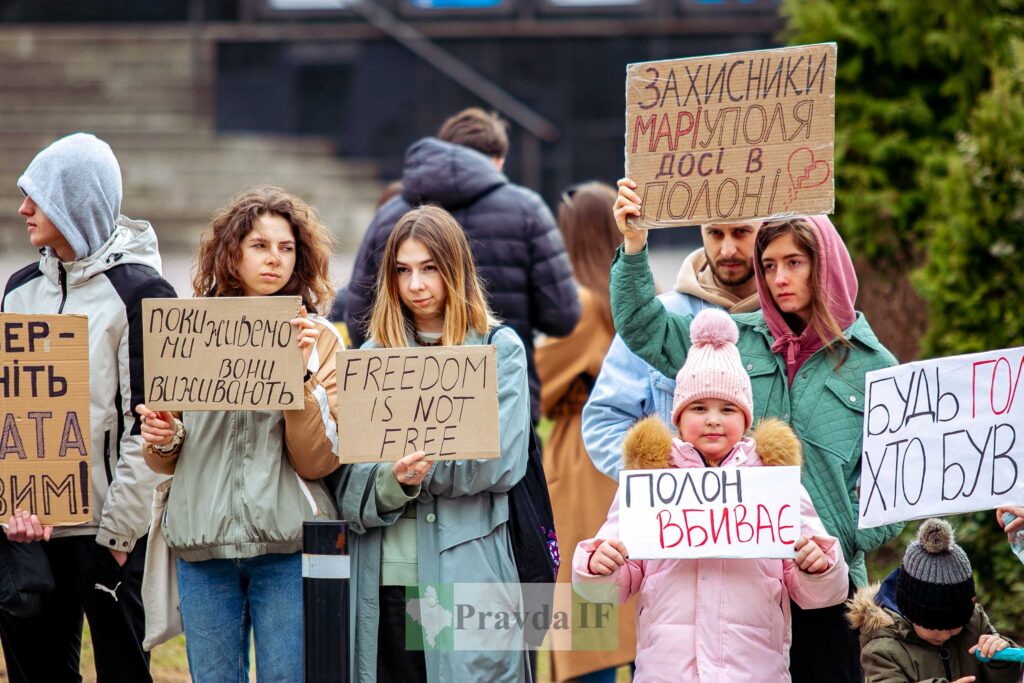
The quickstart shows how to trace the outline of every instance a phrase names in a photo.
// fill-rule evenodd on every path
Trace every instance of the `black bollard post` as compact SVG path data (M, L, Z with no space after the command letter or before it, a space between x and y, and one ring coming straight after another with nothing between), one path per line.
M304 683L349 683L349 587L350 567L346 539L347 526L342 521L313 521L303 523L303 560L302 564L303 590Z

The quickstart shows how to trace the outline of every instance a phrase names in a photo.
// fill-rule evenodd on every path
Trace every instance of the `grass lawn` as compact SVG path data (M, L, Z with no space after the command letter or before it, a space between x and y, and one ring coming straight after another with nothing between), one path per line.
M151 667L154 683L186 683L190 681L185 651L184 636L179 636L158 647L152 652ZM86 625L83 641L81 669L84 683L95 683L96 679L94 669L91 639ZM538 658L538 682L544 683L548 682L548 658L542 652ZM618 672L617 683L628 683L631 679L628 667L621 667ZM7 682L6 670L0 653L0 682ZM255 682L255 676L250 678Z
M190 679L186 657L184 636L179 636L158 647L152 652L151 669L155 683L187 683ZM91 640L87 622L84 631L81 664L81 669L84 683L95 683L96 679L95 675ZM544 683L548 682L548 657L542 652L538 658L538 682ZM543 441L549 436L552 424L549 420L544 419L538 427L538 434ZM628 667L622 667L618 673L617 683L627 683L631 678ZM0 683L7 682L6 669L0 652ZM254 664L249 668L254 673ZM250 679L255 681L254 675Z
M154 649L151 655L151 669L155 683L188 683L190 679L186 658L184 636L180 636ZM81 670L84 683L95 683L96 679L94 665L91 639L89 634L88 623L84 628L81 664ZM6 667L0 653L0 682L7 682Z

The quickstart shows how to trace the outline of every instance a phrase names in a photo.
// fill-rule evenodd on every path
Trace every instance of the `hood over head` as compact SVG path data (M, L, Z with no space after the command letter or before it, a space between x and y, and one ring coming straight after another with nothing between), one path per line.
M162 264L157 237L154 229L148 221L130 219L122 215L118 217L114 231L109 240L91 254L61 267L59 258L49 250L41 257L39 266L44 276L55 283L59 283L62 268L65 274L67 285L72 288L83 284L95 276L120 265L135 264L151 267L158 274L162 274Z
M82 259L94 253L110 239L120 212L122 197L122 179L119 165L109 145L91 134L75 133L58 140L39 152L18 180L18 186L40 209L62 234L75 252L77 259Z
M435 203L449 211L471 204L484 194L510 181L498 170L491 158L480 152L468 147L443 141L433 137L426 137L412 144L407 150L402 180L402 199L414 206L424 203Z
M828 217L824 215L805 217L811 226L818 243L818 290L825 298L828 308L841 330L847 329L856 319L855 302L858 291L858 283L851 257L841 237ZM816 351L825 345L811 327L807 326L800 335L795 335L775 303L759 266L755 272L760 303L767 325L775 340L771 351L783 354L790 382L804 362ZM759 260L762 254L755 252L755 259Z

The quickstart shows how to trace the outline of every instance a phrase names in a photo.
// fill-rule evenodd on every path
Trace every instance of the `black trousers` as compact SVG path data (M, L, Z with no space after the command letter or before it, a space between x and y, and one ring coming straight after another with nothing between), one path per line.
M377 683L427 683L422 637L418 629L410 637L415 638L414 649L407 649L406 616L406 586L380 586L379 591L379 615L377 661Z
M9 678L12 683L80 683L80 655L84 614L89 622L98 683L148 683L152 680L148 669L149 657L142 648L144 633L144 615L141 597L141 587L147 538L140 539L123 567L119 567L110 552L96 543L94 536L79 536L52 540L43 544L55 579L55 591L44 598L42 612L32 618L18 618L0 611L0 635ZM94 588L98 579L116 584L120 580L115 596Z
M863 677L860 662L859 634L847 621L845 604L820 609L804 610L792 602L792 644L790 654L790 671L793 683L862 683ZM851 584L847 597L851 597L857 588Z

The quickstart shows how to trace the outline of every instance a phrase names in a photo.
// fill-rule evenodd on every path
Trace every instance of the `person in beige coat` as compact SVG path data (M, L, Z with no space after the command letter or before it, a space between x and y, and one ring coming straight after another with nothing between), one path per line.
M610 312L608 265L620 241L612 213L616 192L604 183L590 182L564 192L558 211L559 224L577 281L582 313L580 320L568 337L548 338L536 350L536 362L541 381L541 412L555 423L544 450L544 463L560 547L572 549L601 525L616 491L616 483L595 468L583 445L580 416L614 335ZM589 638L560 629L552 629L551 681L567 681L584 677L588 681L615 680L615 668L633 661L635 650L635 617L631 602L618 609L618 638ZM571 590L567 587L556 590L555 613L572 614ZM557 582L571 584L571 563L563 560ZM602 648L593 650L570 649L574 646Z

